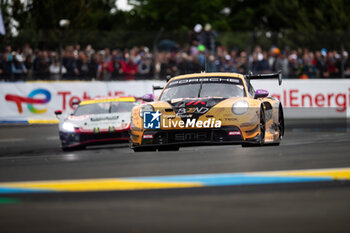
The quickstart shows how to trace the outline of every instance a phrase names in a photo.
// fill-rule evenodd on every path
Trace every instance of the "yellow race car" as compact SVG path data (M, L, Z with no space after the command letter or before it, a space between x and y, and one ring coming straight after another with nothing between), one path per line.
M251 84L250 79L266 79L277 78L281 86L281 73L271 74L245 75L234 73L201 73L199 74L191 74L174 77L169 80L158 98L154 100L152 94L143 95L143 101L149 102L132 108L130 135L130 146L135 152L142 151L169 150L178 150L180 146L219 144L239 144L245 146L279 145L284 133L284 121L282 104L278 99L270 97L268 91L260 89L255 91Z

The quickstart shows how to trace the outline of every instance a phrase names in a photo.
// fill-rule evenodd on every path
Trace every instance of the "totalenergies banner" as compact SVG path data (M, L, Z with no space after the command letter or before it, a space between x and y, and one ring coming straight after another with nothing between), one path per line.
M92 82L69 81L53 82L13 82L15 83L3 82L0 85L0 102L1 106L0 117L0 122L58 122L53 111L60 110L72 112L74 108L71 103L101 96L133 96L140 97L145 94L152 93L152 85L164 85L163 81L148 81ZM284 80L282 86L278 86L277 80L253 80L253 86L257 89L261 88L268 90L271 96L279 98L284 106L286 118L342 118L350 116L350 80Z
M278 80L265 80L261 81L257 80L251 81L256 90L259 88L268 90L271 96L280 99L285 110L285 118L343 118L350 117L350 80L342 79L326 80L318 79L311 80L283 80L282 85L278 87Z
M43 123L58 122L54 114L55 109L70 112L74 110L73 102L80 101L103 96L131 96L140 97L147 93L152 93L152 85L164 85L164 82L158 81L136 81L114 82L98 82L63 81L59 82L13 82L15 83L3 82L0 85L0 103L1 107L0 116L0 122L4 123L9 122L22 122Z

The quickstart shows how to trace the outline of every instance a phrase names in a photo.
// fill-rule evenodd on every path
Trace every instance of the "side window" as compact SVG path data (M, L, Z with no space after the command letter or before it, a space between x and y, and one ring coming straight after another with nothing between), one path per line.
M248 91L249 94L254 97L255 93L255 91L249 80L245 79Z

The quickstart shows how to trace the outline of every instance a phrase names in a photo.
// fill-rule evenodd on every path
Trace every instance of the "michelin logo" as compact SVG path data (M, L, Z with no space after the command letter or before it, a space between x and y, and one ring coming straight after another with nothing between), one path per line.
M144 112L144 123L143 125L144 129L160 129L161 127L161 114L158 109L157 112Z

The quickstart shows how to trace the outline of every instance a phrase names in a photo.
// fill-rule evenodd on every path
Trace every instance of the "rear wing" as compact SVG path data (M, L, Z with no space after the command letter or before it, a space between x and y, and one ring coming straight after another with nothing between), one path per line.
M153 84L152 89L153 87L153 91L156 90L161 90L165 87L161 86L154 86Z
M158 98L160 94L159 90L163 90L164 86L153 85L152 88L152 92L154 99Z
M266 74L254 74L252 73L245 76L248 80L254 80L271 79L278 79L278 82L280 86L282 83L282 74L280 70L278 73Z

